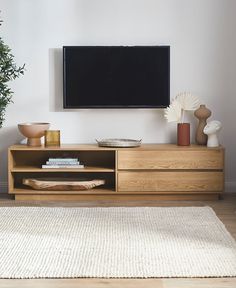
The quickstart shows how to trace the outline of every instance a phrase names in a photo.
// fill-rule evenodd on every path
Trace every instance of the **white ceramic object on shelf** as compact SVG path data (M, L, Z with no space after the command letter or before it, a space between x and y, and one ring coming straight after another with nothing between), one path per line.
M50 123L22 123L17 125L19 130L22 134L24 136L27 138L27 145L30 146L41 146L41 140L40 138L44 136L45 131L49 129L50 125Z
M210 121L205 127L203 131L208 137L207 143L207 147L218 147L219 145L218 135L217 135L220 130L221 130L222 126L221 122L216 120L212 120L214 121Z

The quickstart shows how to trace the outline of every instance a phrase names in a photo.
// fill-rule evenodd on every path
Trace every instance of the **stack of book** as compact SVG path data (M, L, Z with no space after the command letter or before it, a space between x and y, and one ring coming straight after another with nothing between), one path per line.
M42 169L43 168L51 169L50 168L54 169L63 168L84 168L84 165L80 163L79 159L77 158L49 158L47 162L46 160L46 164L42 165Z

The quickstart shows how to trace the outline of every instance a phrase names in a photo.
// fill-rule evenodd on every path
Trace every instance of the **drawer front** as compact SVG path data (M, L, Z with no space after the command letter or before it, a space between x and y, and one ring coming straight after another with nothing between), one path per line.
M224 177L223 172L196 172L154 172L148 171L150 172L118 172L118 192L159 192L213 192L222 192L224 185Z
M207 150L202 151L191 151L193 150L185 151L146 151L118 151L118 169L223 169L224 155L223 150Z

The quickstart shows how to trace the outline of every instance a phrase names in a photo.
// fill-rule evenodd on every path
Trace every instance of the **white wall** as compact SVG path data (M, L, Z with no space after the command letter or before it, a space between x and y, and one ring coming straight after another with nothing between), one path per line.
M37 0L0 0L1 18L5 21L0 29L1 36L12 49L18 64L26 63L26 71L24 76L11 84L15 92L14 103L7 108L6 120L3 127L0 131L0 174L2 187L7 180L7 146L19 142L22 138L17 129L17 123L28 121L50 121L52 129L60 129L63 143L92 143L95 138L118 137L142 138L144 142L175 142L175 124L167 124L163 117L163 110L100 110L66 111L62 109L62 53L61 49L63 45L148 45L167 44L171 46L171 98L179 92L188 90L198 95L201 99L213 112L211 119L216 119L222 121L224 127L221 133L221 142L226 148L226 178L229 189L236 191L236 154L234 150L236 146L235 128L234 121L236 102L236 83L235 79L236 71L236 40L234 28L236 23L236 0ZM196 119L190 115L193 133L196 125Z

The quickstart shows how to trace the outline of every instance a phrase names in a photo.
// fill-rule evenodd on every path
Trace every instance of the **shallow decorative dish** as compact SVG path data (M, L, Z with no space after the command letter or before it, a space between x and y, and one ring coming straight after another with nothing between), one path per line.
M126 139L119 139L115 138L113 139L107 139L97 140L96 138L96 142L97 142L99 146L104 147L139 147L141 144L142 140Z
M30 178L26 178L28 179L23 179L23 184L31 187L36 190L46 190L53 191L72 190L77 191L82 190L86 190L91 189L97 186L103 185L105 184L105 180L101 179L87 180L80 181L71 179L60 179L40 178L36 179Z

